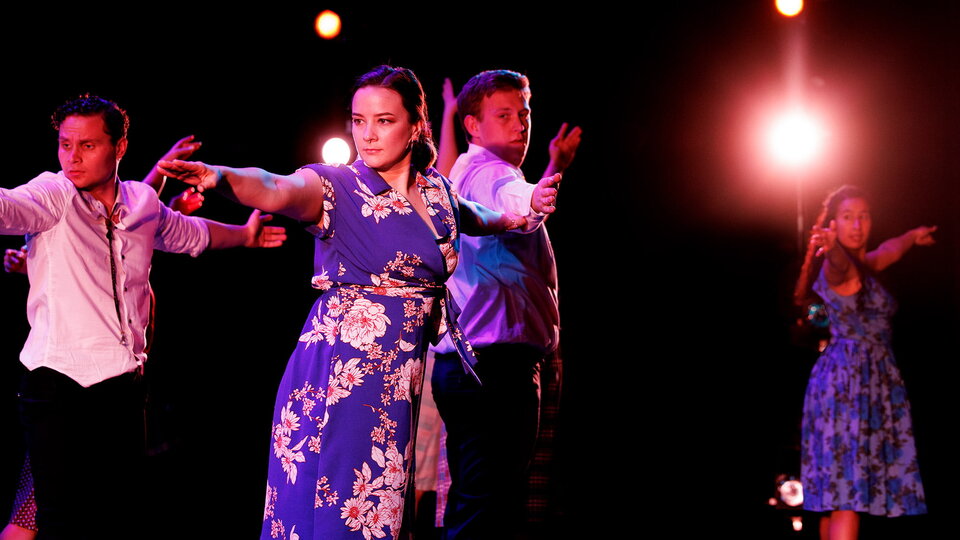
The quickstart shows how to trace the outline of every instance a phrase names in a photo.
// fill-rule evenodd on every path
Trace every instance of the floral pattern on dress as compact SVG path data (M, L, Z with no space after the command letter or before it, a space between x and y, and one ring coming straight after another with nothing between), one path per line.
M447 181L439 175L417 176L416 182L439 240L405 198L359 161L351 166L311 166L325 183L324 219L309 230L317 236L316 272L310 283L321 292L307 319L280 385L274 415L262 538L374 538L398 538L412 490L415 417L423 381L426 349L445 325L445 281L456 267L457 207Z
M804 508L814 511L851 510L890 517L926 513L925 499L916 456L909 401L890 346L890 319L896 308L895 301L871 275L865 278L862 292L849 296L841 296L831 290L822 274L813 287L825 302L830 320L831 341L814 366L805 396L802 425L801 473L804 490Z

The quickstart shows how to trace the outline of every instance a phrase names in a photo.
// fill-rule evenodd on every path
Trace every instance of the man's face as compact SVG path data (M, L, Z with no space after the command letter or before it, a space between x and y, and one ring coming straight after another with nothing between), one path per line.
M102 115L83 116L75 115L68 117L61 122L59 133L58 157L62 170L78 189L92 191L111 184L116 178L118 160L122 157L126 147L126 139L121 139L115 146L106 130Z
M482 99L478 116L467 115L464 125L472 137L471 142L487 149L505 161L519 167L524 160L530 138L531 123L529 102L521 90L499 90Z

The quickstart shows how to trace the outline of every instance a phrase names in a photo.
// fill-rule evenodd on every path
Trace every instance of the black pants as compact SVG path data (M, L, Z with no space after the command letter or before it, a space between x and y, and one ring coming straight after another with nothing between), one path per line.
M446 448L451 480L448 502L444 517L444 538L473 539L507 538L521 527L525 489L525 474L531 459L538 432L541 367L545 354L533 348L520 345L497 345L476 349L478 362L475 368L483 386L464 373L457 354L436 355L432 380L432 389L438 410L447 430Z
M20 417L25 429L27 448L31 460L37 506L38 539L141 538L142 480L144 449L144 392L142 383L131 372L85 388L61 373L48 368L38 368L24 375L19 392Z

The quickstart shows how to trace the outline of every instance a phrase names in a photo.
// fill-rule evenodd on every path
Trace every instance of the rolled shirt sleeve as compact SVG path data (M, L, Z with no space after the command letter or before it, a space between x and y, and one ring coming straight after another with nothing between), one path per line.
M195 257L204 251L210 244L210 233L205 221L196 217L184 215L161 204L159 223L154 245L155 248L163 251L188 254Z
M69 190L75 189L71 183L61 176L46 171L26 184L10 189L0 188L0 234L9 235L17 235L48 230L60 221L67 201L70 195Z

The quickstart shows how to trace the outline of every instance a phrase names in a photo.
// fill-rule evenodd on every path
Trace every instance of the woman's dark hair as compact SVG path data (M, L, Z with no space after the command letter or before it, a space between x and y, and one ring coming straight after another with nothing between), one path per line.
M359 77L353 89L353 94L363 87L374 86L394 90L400 95L404 107L408 113L412 124L420 123L423 127L420 131L418 138L412 143L411 152L411 165L421 173L434 164L437 157L437 151L433 141L428 115L425 94L421 85L413 71L405 68L381 65Z
M69 116L93 116L100 115L103 119L106 133L111 137L111 143L115 146L122 139L126 137L129 129L129 118L126 112L114 102L92 94L84 94L63 104L57 108L51 117L53 128L58 131L63 121Z
M798 306L804 306L816 300L815 294L812 290L812 286L820 272L825 257L816 257L817 247L809 242L799 278L794 291L794 303ZM831 221L835 219L840 205L843 201L856 198L867 199L865 192L858 187L851 185L844 185L830 193L823 202L822 208L815 225L821 227L828 226ZM850 259L862 274L866 271L866 267L860 263L856 257L848 253ZM838 243L838 247L847 251L844 247Z

